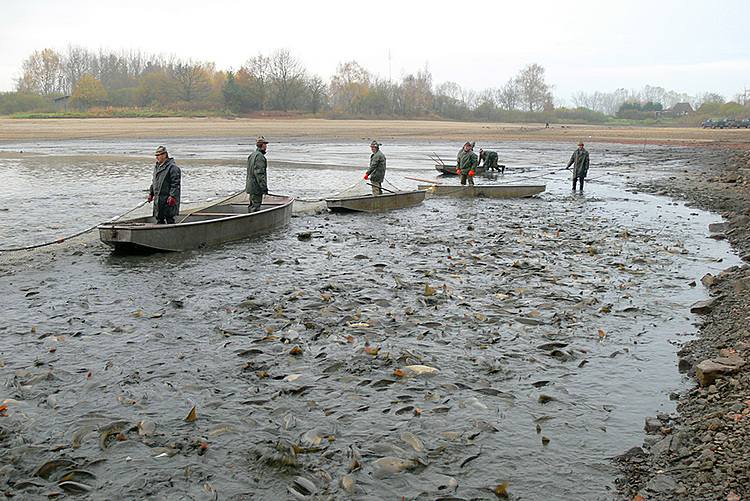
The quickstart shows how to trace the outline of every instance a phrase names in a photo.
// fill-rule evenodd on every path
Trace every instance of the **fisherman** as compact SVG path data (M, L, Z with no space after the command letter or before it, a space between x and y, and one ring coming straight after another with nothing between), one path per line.
M467 143L473 151L473 149L475 144L475 142L468 142L468 141L463 145L465 146L462 146L457 155L457 159L456 168L459 169L461 164L461 160L464 155L465 155L466 151L465 147L466 147Z
M249 200L248 212L255 212L260 210L264 194L268 194L267 179L267 168L266 151L268 142L261 134L256 141L256 150L248 156L247 165L246 190Z
M460 181L461 185L466 185L467 179L470 186L474 185L473 177L476 169L479 163L478 156L472 151L473 143L466 142L464 146L464 154L461 158L459 167L456 173L460 175Z
M499 171L504 174L505 165L498 165L498 156L497 152L491 151L486 151L480 148L480 152L479 156L480 162L483 161L483 165L487 171Z
M570 165L574 165L572 183L572 189L575 190L576 188L577 181L580 181L580 190L582 191L584 187L584 182L589 166L589 152L585 150L583 141L578 141L578 149L574 151L565 169L570 169Z
M153 174L152 183L149 189L148 202L152 202L156 198L153 207L153 216L156 220L157 224L175 224L175 216L179 213L181 186L181 172L173 158L169 157L167 150L164 146L159 146L156 151L156 163Z
M380 149L381 144L376 141L372 141L371 146L372 153L370 159L370 166L363 178L369 180L372 187L372 195L377 196L382 194L382 183L384 179L386 170L386 158Z

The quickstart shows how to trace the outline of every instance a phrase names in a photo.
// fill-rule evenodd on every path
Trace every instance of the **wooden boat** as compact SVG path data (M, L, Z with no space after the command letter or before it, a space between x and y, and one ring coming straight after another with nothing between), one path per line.
M529 197L539 193L544 192L546 188L546 184L523 184L469 185L465 186L459 185L436 184L434 185L418 185L418 189L426 189L431 196L477 197L480 196L491 198L518 198Z
M141 252L178 251L207 246L246 237L283 226L290 221L294 198L265 195L260 211L248 213L249 202L227 202L192 212L183 212L175 218L178 223L157 225L152 216L99 225L100 240L118 250Z
M418 205L424 201L426 192L424 189L410 191L401 191L389 193L385 193L377 196L369 195L365 195L326 199L326 203L329 210L334 211L357 211L370 212L395 209Z

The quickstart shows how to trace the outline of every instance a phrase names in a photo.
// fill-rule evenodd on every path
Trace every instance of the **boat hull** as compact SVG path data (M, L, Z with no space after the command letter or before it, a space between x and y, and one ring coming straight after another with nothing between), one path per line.
M326 203L329 210L334 211L350 211L371 212L396 209L417 205L423 202L426 194L426 190L420 189L421 190L387 193L378 196L368 195L326 199Z
M248 202L222 204L191 213L176 216L177 224L165 225L156 225L153 217L139 218L120 222L98 226L101 241L121 251L135 252L182 251L239 239L274 229L287 224L291 218L293 203L293 198L278 197L264 201L260 211L248 214Z
M526 184L478 185L468 186L455 185L437 184L435 185L418 185L418 188L427 190L428 194L433 196L474 197L501 198L520 198L529 197L544 192L546 188L546 184Z

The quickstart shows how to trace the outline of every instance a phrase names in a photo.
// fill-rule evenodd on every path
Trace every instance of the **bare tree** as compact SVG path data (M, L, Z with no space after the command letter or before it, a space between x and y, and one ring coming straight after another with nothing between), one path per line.
M528 65L521 71L517 77L518 84L520 89L523 103L525 108L529 111L538 111L544 109L545 105L552 101L551 86L547 84L544 78L545 70L542 66L534 63Z
M432 75L426 67L415 75L407 75L402 78L401 88L403 100L402 105L402 111L404 115L411 116L421 116L426 114L431 107L433 98L432 85Z
M305 90L304 84L306 75L306 71L302 63L296 58L291 55L289 49L280 49L273 53L269 59L268 72L271 85L274 91L274 97L277 108L287 112L290 107L298 106L304 94Z
M178 98L186 102L192 102L204 100L211 91L211 79L206 68L205 64L189 61L176 63L171 67L170 78L175 91Z
M327 101L327 94L328 90L326 84L320 76L316 75L307 80L306 86L307 92L307 108L314 114L325 108Z
M590 94L580 91L573 94L572 99L574 106L578 108L584 108L595 111L602 111L603 104L605 100L604 94L598 91Z
M350 61L345 63L339 63L336 73L332 78L329 89L331 96L331 100L334 106L339 106L357 114L359 110L359 102L365 95L369 88L371 78L370 74L355 61Z
M516 109L518 107L520 100L520 96L521 90L520 90L517 78L510 78L502 88L498 90L497 99L498 106L502 109L509 111Z
M83 76L93 74L92 64L93 56L89 50L83 47L75 45L68 45L65 56L63 58L63 72L65 76L66 93L72 92L75 88L79 79Z
M662 104L664 106L666 90L661 87L653 87L647 84L641 92L641 98L643 102L649 102Z
M694 108L697 109L701 106L706 103L717 103L722 104L726 101L724 96L720 94L716 93L707 92L703 92L698 94L696 98Z
M497 107L497 102L498 90L493 88L488 88L481 91L477 94L477 101L480 105L488 103L493 107Z
M239 78L242 71L245 75L247 80L247 88L252 90L252 101L255 103L252 109L265 109L267 102L267 97L270 93L269 88L269 73L270 59L259 53L258 55L249 59L237 74Z
M17 90L21 92L32 92L47 95L55 93L64 92L65 88L65 80L64 76L61 56L56 52L51 49L44 49L42 52L36 51L22 63L22 76L17 82Z

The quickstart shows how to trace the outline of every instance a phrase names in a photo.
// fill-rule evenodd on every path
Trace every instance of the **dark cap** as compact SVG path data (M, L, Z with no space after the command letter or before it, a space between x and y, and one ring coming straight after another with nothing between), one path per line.
M166 154L168 153L166 148L163 146L159 146L156 150L156 151L155 155L157 156L162 154Z
M259 136L256 141L256 146L260 146L263 144L268 144L268 142L263 136Z

